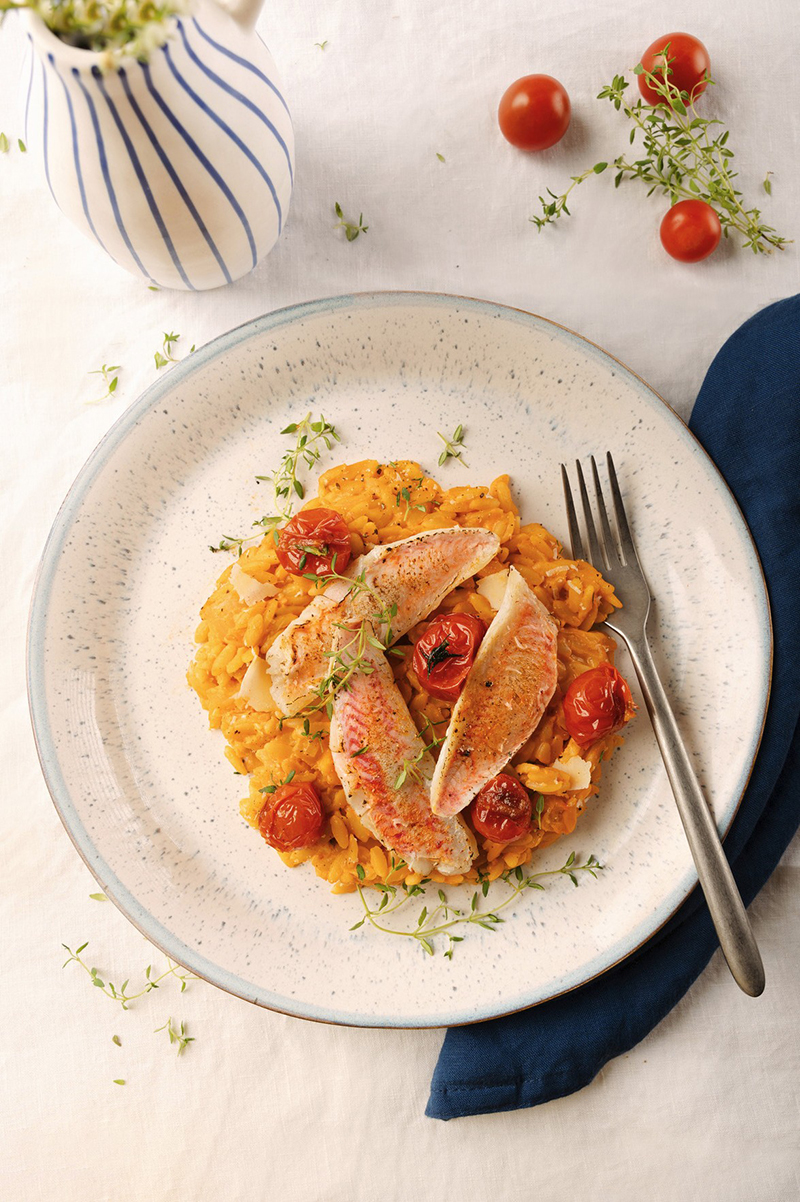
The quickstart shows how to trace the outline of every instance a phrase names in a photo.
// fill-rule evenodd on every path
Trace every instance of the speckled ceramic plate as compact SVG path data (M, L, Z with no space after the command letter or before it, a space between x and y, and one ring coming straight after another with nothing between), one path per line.
M349 1024L415 1026L465 1023L525 1007L575 987L629 954L663 923L695 885L696 877L648 720L642 712L604 777L602 793L571 836L540 855L538 865L557 868L569 850L598 856L606 871L575 889L566 878L519 901L497 934L471 927L452 960L424 955L413 942L349 928L360 915L358 896L334 897L310 869L286 870L237 814L241 787L185 678L198 611L223 565L207 548L224 534L244 529L261 510L254 476L274 467L285 444L279 429L311 408L323 411L342 433L338 459L414 457L434 472L440 447L435 431L465 424L468 468L452 462L437 473L447 483L485 482L508 470L524 515L565 537L558 468L560 461L612 449L657 603L657 658L722 832L729 828L756 754L768 695L771 653L768 606L758 560L742 517L720 475L681 421L645 384L595 346L542 318L488 303L438 295L388 293L320 301L269 314L219 338L161 377L117 422L83 469L59 513L45 550L32 607L29 647L30 703L43 769L60 815L79 851L108 895L157 946L208 980L244 998L294 1015Z

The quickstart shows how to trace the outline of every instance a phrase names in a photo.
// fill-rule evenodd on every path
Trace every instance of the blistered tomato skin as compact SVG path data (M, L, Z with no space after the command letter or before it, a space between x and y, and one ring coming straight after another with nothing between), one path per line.
M412 661L413 668L423 688L433 697L455 703L462 690L488 626L475 615L453 614L435 617L415 646Z
M349 562L351 555L349 530L343 517L334 510L322 507L302 511L293 517L279 533L277 555L279 562L290 573L300 575L307 573L321 576L334 570L340 574Z
M319 839L324 822L324 813L319 796L313 785L307 783L293 784L280 785L273 794L266 794L267 799L259 814L258 825L260 833L268 844L277 850L285 852L311 846Z
M527 151L538 151L551 147L563 137L569 127L571 116L571 106L568 94L562 84L551 76L540 74L535 74L520 78L510 85L501 98L498 110L498 121L501 132L508 142L519 149Z
M514 778L503 772L484 786L471 803L471 818L473 827L477 833L497 843L509 843L523 836L530 830L532 815L532 802L527 790Z
M611 664L605 664L580 674L568 688L563 701L565 722L569 735L579 744L585 747L603 737L619 731L633 715L635 708L630 690L623 676Z

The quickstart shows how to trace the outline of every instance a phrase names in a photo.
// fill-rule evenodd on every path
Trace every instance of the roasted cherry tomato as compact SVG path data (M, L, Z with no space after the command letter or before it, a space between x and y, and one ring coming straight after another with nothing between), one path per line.
M668 210L661 223L660 230L661 242L668 254L680 262L693 263L703 260L713 253L720 241L721 227L719 218L712 206L699 199L687 199L677 203Z
M472 825L477 833L498 843L510 843L525 834L531 827L532 805L530 796L524 787L514 778L507 774L500 774L484 786L471 803L471 813Z
M568 688L563 701L566 728L569 734L578 744L585 746L602 737L618 731L633 715L635 708L630 690L623 676L611 664L604 664L580 674Z
M650 45L641 57L641 64L646 70L660 78L664 56L663 52L668 43L667 57L669 68L668 80L682 91L687 92L692 100L696 100L707 87L707 74L710 70L710 58L704 44L691 35L684 33L672 33L659 38ZM666 103L647 81L644 75L638 75L640 93L648 104Z
M534 151L545 149L557 143L565 134L570 123L571 111L569 96L560 82L548 75L534 74L517 79L506 91L501 98L498 110L498 120L501 132L508 142L521 150Z
M324 815L319 796L313 785L307 783L291 784L279 785L274 793L266 795L267 799L259 814L258 823L259 831L270 846L284 852L313 845L320 835L324 821Z
M416 644L413 655L412 666L423 688L431 695L440 699L453 702L458 698L471 668L478 648L487 630L486 624L476 616L461 614L436 616Z
M341 573L348 563L351 555L349 530L344 520L336 511L326 508L317 508L302 511L293 517L280 532L277 550L278 560L287 571L299 575L305 573L322 574L329 573L334 565L336 571Z

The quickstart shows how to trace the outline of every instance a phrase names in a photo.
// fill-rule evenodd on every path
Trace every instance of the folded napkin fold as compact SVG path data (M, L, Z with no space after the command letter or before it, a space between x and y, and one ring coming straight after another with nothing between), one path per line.
M800 823L800 687L800 607L797 602L800 569L800 295L771 305L746 322L724 345L710 367L695 405L689 425L716 463L738 500L756 543L769 589L774 630L774 655L771 699L760 749L750 783L724 845L745 902L749 903L768 879ZM530 1107L586 1087L607 1061L637 1045L674 1006L706 966L718 943L701 891L697 888L665 927L630 958L582 988L534 1008L499 1020L448 1030L434 1075L426 1114L440 1119Z

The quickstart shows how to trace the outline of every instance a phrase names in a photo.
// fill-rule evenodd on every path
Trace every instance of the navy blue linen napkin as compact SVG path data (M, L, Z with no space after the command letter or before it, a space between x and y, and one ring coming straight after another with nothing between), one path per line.
M769 708L758 758L745 795L724 845L744 900L748 904L768 879L800 823L800 607L797 603L800 575L800 295L772 304L745 323L725 344L711 365L696 402L690 425L725 477L742 508L759 551L770 594L774 635L773 681ZM701 891L696 888L672 920L634 956L580 989L517 1015L448 1031L433 1077L426 1115L441 1119L530 1107L586 1087L606 1062L634 1047L671 1010L706 966L718 944Z

